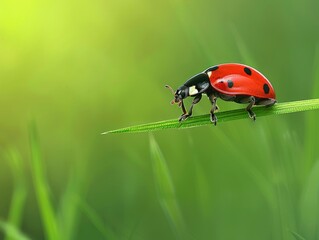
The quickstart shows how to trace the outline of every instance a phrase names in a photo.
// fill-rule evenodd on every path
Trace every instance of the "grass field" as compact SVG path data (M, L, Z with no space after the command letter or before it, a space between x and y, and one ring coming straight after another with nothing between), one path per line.
M102 132L125 127L177 118L181 113L177 106L171 106L172 95L164 86L169 83L175 90L189 78L212 65L228 62L237 62L253 66L270 80L276 91L278 103L319 98L319 1L312 0L298 1L255 1L249 0L210 1L206 0L192 1L167 0L161 1L99 1L0 1L0 131L0 239L11 240L45 239L50 240L113 239L142 240L146 239L237 240L319 240L319 195L318 110L280 115L273 114L258 118L255 123L247 117L236 121L230 120L214 127L209 125L186 129L169 129L152 133L111 134L101 135ZM195 116L209 113L210 103L205 98L194 109ZM219 100L220 112L242 108L246 106ZM190 106L191 100L187 98L186 105Z

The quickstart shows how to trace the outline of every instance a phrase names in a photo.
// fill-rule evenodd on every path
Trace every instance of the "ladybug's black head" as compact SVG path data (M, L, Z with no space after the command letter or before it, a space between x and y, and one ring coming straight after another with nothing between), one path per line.
M205 73L199 73L188 80L180 87L174 93L174 91L170 86L166 85L166 87L170 89L174 96L174 101L173 99L172 104L175 103L181 103L183 99L189 96L195 96L203 93L208 89L210 85L210 81L208 75Z
M175 103L179 103L185 98L189 96L189 88L183 85L180 87L175 91L168 85L165 86L170 89L174 96L174 98L171 103L173 104Z
M189 96L189 88L183 85L177 89L174 95L174 99L175 103L177 103L184 99L185 98Z

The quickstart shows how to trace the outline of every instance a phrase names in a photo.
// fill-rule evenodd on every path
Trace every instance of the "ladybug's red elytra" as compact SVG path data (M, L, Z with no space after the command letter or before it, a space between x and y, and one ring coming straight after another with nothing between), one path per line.
M237 103L248 103L246 109L250 118L255 120L256 116L252 109L253 105L258 105L271 106L276 103L276 95L274 89L269 81L265 76L255 69L246 65L235 63L228 63L214 66L207 69L203 72L192 77L188 80L174 92L174 91L170 86L166 85L166 87L170 89L174 95L174 98L171 103L177 103L182 108L183 114L180 116L179 121L183 121L192 115L193 106L201 100L203 94L207 95L212 104L212 108L210 111L210 118L212 123L216 126L217 118L214 113L218 108L216 104L217 97L227 101L233 101ZM191 107L187 113L182 99L189 97L194 97Z

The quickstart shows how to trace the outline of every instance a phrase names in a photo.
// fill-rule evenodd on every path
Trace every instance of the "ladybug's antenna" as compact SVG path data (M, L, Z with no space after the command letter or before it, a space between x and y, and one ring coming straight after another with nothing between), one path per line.
M165 87L169 89L172 93L174 96L175 94L175 90L174 92L173 88L168 85L165 85Z

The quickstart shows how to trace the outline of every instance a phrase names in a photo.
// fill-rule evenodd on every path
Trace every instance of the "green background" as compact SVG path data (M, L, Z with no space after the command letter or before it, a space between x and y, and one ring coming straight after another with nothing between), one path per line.
M253 66L269 79L276 90L278 102L319 98L319 0L256 1L252 0L198 1L167 0L159 1L138 0L108 1L99 0L85 1L36 1L2 0L0 4L0 151L0 239L211 239L220 240L233 239L284 240L319 239L319 196L318 111L258 118L254 124L249 118L218 125L182 130L166 130L155 133L100 135L101 132L127 126L174 118L178 118L181 113L177 106L171 106L172 94L163 86L169 83L175 90L190 77L212 65L228 62L238 62ZM194 109L194 115L209 113L210 103L205 98ZM238 104L219 100L220 111L245 107Z

